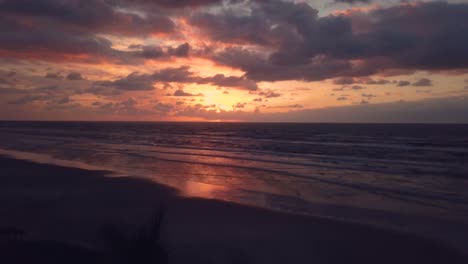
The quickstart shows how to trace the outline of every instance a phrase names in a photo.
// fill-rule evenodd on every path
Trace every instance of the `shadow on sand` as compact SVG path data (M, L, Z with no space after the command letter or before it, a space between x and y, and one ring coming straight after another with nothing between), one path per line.
M146 180L133 177L106 177L106 172L75 169L4 158L0 158L0 263L180 263L399 263L468 263L463 255L437 242L411 235L388 231L362 225L306 216L291 215L219 201L183 198L173 189Z

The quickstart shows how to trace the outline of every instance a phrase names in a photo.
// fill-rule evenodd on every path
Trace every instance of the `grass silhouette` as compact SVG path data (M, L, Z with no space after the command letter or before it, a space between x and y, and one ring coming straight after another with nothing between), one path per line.
M103 235L107 248L107 259L112 263L119 263L123 264L138 263L144 264L145 263L164 264L168 263L169 252L167 248L161 240L161 234L162 226L165 214L165 208L162 206L158 213L153 218L150 224L139 229L135 232L126 232L116 227L108 226L103 229Z

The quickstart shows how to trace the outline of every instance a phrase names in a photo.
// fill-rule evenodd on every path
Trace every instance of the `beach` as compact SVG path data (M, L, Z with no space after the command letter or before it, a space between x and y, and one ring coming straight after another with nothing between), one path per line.
M468 33L468 0L77 0L0 0L0 264L46 263L51 264L199 264L311 264L468 264Z
M103 234L107 227L111 227L126 232L132 232L152 223L154 216L164 211L161 227L161 243L168 248L170 263L401 263L466 263L461 252L436 241L417 236L377 228L355 223L350 223L324 218L290 214L214 200L181 197L176 190L138 177L109 177L110 172L93 171L42 164L2 157L0 163L2 169L0 189L0 230L18 230L18 238L1 238L17 241L26 241L40 245L52 240L59 245L71 245L76 248L69 253L94 258L107 247ZM22 257L22 249L35 246L19 246L14 250L8 250L10 255L16 252ZM42 254L38 257L46 258L48 254Z

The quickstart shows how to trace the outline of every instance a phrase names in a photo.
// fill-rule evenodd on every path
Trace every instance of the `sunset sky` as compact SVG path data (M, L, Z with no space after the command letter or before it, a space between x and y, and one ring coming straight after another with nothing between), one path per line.
M322 122L468 122L468 1L332 0L303 1L279 0L0 0L0 119L17 120L111 120L162 121L273 121Z

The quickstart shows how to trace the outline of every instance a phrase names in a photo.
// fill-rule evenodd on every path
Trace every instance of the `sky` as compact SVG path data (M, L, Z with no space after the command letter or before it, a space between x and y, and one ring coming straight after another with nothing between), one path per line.
M0 120L202 121L299 122L416 122L468 123L468 0L449 1L355 0L105 0L0 0Z

